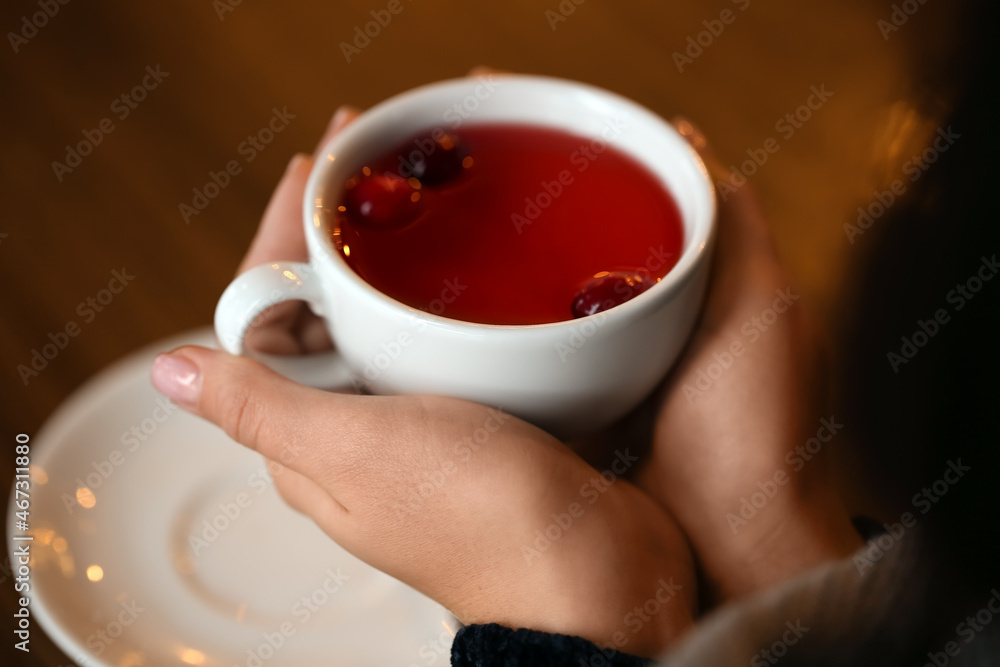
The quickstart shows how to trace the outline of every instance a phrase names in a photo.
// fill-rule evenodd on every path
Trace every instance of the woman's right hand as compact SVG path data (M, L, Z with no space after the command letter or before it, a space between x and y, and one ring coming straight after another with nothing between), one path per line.
M757 591L823 562L849 555L861 544L829 476L829 452L799 452L810 438L828 442L840 430L835 417L824 410L827 383L823 341L809 311L781 266L768 225L749 184L720 196L718 244L709 295L698 329L663 388L659 401L651 459L643 467L638 484L675 516L690 540L710 588L710 598L723 599ZM704 158L715 182L728 182L729 173L712 157L701 134L686 120L676 124ZM743 500L752 498L754 504L747 509Z

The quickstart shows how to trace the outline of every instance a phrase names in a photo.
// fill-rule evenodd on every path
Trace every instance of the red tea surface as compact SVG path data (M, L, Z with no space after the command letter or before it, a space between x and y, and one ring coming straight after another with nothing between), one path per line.
M370 160L362 170L345 183L331 231L334 244L355 272L381 292L409 306L453 319L489 324L541 324L568 320L611 308L650 288L676 264L684 242L680 215L672 196L645 166L608 143L536 126L486 124L465 126L454 132L425 132Z

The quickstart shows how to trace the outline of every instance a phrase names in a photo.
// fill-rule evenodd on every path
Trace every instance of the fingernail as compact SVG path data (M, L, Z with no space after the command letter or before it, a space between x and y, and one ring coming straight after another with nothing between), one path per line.
M304 160L309 158L307 154L298 153L292 157L290 161L286 167L286 171L283 173L286 175L293 173Z
M202 382L198 367L189 359L179 355L170 353L157 355L153 363L151 373L152 383L157 390L175 402L180 404L192 406L197 404L200 396Z
M708 144L707 140L701 131L693 123L683 116L678 116L674 118L673 123L680 134L682 134L695 149L700 150L705 149Z
M338 132L345 126L350 116L356 113L356 111L353 107L345 105L338 108L331 120L328 127L329 132Z

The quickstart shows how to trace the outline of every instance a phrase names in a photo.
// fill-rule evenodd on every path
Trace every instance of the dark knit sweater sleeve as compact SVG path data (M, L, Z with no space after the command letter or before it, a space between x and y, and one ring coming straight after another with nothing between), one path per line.
M466 626L459 630L453 643L451 655L452 667L529 667L539 665L551 667L647 667L652 661L610 649L602 648L582 638L523 629L515 630L496 624Z

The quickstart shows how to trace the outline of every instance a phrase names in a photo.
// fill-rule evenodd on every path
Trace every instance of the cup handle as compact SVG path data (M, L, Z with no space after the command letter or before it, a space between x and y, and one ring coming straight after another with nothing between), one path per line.
M303 385L326 389L342 388L350 385L350 372L342 356L335 351L296 356L270 355L251 351L245 347L245 339L258 316L269 308L283 302L295 300L305 301L314 313L324 317L323 296L319 280L311 264L298 262L281 262L257 266L238 276L224 291L215 310L214 321L216 335L222 349L232 354L246 356L260 361L277 372Z

